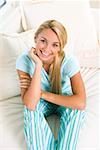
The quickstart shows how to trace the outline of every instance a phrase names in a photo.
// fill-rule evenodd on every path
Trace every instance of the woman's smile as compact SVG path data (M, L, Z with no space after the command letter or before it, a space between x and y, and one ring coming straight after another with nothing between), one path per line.
M47 57L51 55L50 54L44 51L40 50L41 54L43 57Z
M43 63L48 64L52 63L54 59L54 54L52 53L46 52L48 51L41 50L37 50L37 54L42 61Z

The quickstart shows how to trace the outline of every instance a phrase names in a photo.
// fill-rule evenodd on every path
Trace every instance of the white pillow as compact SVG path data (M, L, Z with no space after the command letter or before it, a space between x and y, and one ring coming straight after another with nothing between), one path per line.
M82 52L80 48L80 51L75 51L74 54L74 56L75 54L79 62L81 67L96 68L100 68L100 49L98 48L96 49L92 49L88 50L88 49L83 51Z
M10 4L6 6L9 6L3 9L6 11L1 11L0 20L0 32L2 32L7 33L5 32L10 33L15 33L13 32L18 33L19 33L23 31L22 25L21 22L22 19L20 11L20 7L18 7L12 8ZM12 11L10 11L11 8Z
M3 19L6 18L13 13L13 12L17 6L11 3L12 2L7 2L6 5L3 6L1 10L0 8L0 22L5 20Z
M100 71L99 69L87 68L83 68L85 67L81 68L81 72L83 80L85 85L87 98L86 99L86 118L84 126L82 128L80 136L79 140L80 139L78 144L79 150L95 150L99 149L99 131L98 133L99 129L99 106L100 94L99 90L100 91L99 87L100 85L98 81L100 81Z
M100 44L100 9L92 8L91 7L91 12L92 12L95 25L97 34L97 36L99 44Z
M39 3L29 2L23 2L22 4L24 12L26 19L27 30L34 28L34 29L38 27L39 27L40 24L46 20L51 19L55 19L61 22L66 28L68 32L68 43L65 48L66 49L66 53L69 52L78 51L91 50L95 49L98 47L98 43L96 33L95 27L91 13L89 3L88 1L62 1L64 2L58 1L50 1L46 2L47 1Z
M24 50L28 49L32 47L34 43L32 42L34 41L33 38L34 31L32 29L31 31L25 32L25 33L9 35L5 34L0 34L0 100L12 97L20 94L20 92L18 78L15 65L16 63L16 59L20 53Z

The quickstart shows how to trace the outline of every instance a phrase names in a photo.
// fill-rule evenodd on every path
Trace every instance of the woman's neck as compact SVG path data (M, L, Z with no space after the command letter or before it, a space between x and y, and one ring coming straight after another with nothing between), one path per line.
M43 67L47 73L49 73L49 69L50 65L46 64L43 64Z

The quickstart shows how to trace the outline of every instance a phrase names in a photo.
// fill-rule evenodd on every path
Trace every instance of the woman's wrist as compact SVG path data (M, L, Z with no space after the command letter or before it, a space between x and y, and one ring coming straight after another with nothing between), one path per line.
M41 98L50 102L53 102L53 98L54 100L52 93L45 91L41 91Z
M36 68L41 69L42 69L43 64L41 63L36 63Z
M44 94L42 89L41 92L41 98L43 98L43 94Z
M47 100L50 95L50 93L46 91L43 91L42 89L41 94L41 98L42 98Z
M41 90L41 98L45 99L45 91Z

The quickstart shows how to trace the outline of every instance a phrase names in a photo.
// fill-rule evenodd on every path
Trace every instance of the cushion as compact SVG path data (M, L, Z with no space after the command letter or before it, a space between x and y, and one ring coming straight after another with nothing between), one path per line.
M100 9L92 8L91 7L91 11L93 15L93 17L95 24L97 35L98 41L100 45L100 26L99 28L100 24Z
M98 49L88 49L83 51L82 52L80 48L80 51L76 51L72 52L74 53L74 56L75 54L79 62L81 67L96 68L100 68L100 48L96 48Z
M83 126L80 134L78 146L79 148L78 150L82 149L83 150L95 150L99 149L99 132L98 133L99 127L99 104L100 94L99 90L100 92L99 86L100 86L98 82L100 79L100 71L99 69L87 68L83 68L85 67L81 68L81 72L83 79L83 80L85 84L87 98L86 101L86 115L85 122Z
M32 29L32 28L37 29L37 28L40 24L46 20L51 19L55 19L61 22L66 28L68 32L68 43L65 48L66 52L66 53L75 51L76 52L88 50L92 50L97 49L98 45L97 37L95 27L90 9L89 2L87 1L74 1L76 2L70 1L62 1L64 2L58 1L49 1L47 2L45 1L40 3L28 2L24 2L21 4L23 7L24 13L26 20L27 30ZM24 22L25 24L25 21Z
M16 71L16 60L18 56L21 52L22 50L29 49L33 46L33 35L34 31L32 30L29 31L24 33L17 34L17 33L12 35L6 34L0 34L0 66L0 100L4 100L3 99L12 97L17 95L20 94L19 83L18 77Z
M8 14L8 16L15 10L16 6L13 6L12 3L8 3L7 1L6 5L3 6L1 10L0 8L0 23L2 19L3 22L5 20L3 19L7 17Z
M8 2L7 6L5 5L3 9L0 10L2 10L0 14L0 32L4 32L7 33L5 32L9 33L7 32L11 33L16 32L14 33L18 32L19 33L23 31L23 29L21 23L21 18L20 7L14 7L10 4Z

